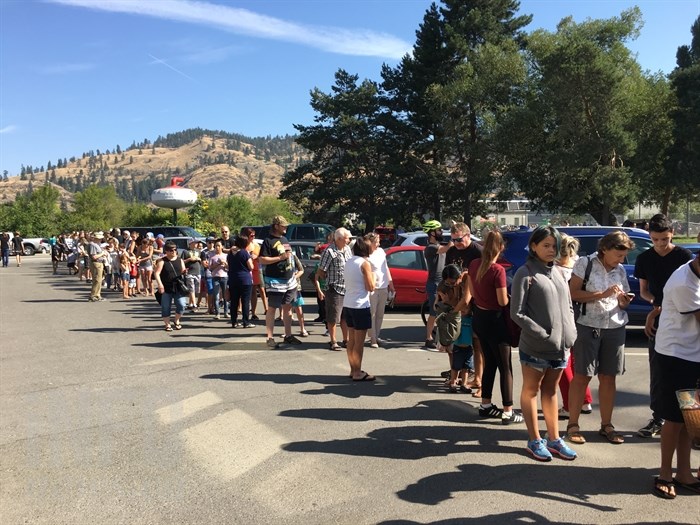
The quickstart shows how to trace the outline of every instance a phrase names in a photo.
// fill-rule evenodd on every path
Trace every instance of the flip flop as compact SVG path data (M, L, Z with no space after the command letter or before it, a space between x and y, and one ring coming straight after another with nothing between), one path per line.
M675 499L676 496L674 482L667 481L660 478L659 476L654 479L654 494L663 499ZM665 488L667 490L662 490Z
M373 381L377 378L373 376L365 372L364 371L364 375L360 378L356 379L353 378L352 381L356 382L369 381Z
M180 330L182 329L182 325L179 323L175 323L174 326L175 330Z
M674 478L673 482L674 484L687 490L693 492L697 494L700 494L700 480L696 482L687 483L683 483Z

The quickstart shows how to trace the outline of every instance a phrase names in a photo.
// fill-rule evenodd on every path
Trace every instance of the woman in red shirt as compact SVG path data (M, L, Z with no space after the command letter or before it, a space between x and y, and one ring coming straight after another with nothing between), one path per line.
M519 423L524 421L522 415L513 411L513 380L511 352L503 311L503 307L507 306L509 301L504 268L496 262L505 247L502 235L497 231L488 232L483 249L482 258L470 262L468 276L469 289L474 301L473 316L473 330L481 342L484 358L484 370L482 378L482 400L479 412L480 417L501 418L502 424ZM497 369L500 376L500 385L503 409L499 408L491 402L492 393Z

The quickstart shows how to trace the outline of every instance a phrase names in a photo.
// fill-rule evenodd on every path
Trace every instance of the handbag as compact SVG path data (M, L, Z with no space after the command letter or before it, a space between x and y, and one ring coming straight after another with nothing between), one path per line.
M182 273L178 275L171 261L168 260L168 262L173 270L173 271L177 276L173 281L172 285L173 287L173 291L178 294L183 295L189 295L189 288L186 281L185 277Z
M521 330L520 326L515 323L512 319L510 313L510 306L502 307L502 313L505 323L508 337L508 341L511 347L518 347L519 345Z

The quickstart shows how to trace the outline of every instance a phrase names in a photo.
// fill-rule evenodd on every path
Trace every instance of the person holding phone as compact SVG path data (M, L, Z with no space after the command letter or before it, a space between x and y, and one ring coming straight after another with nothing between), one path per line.
M612 444L622 444L625 438L614 429L612 419L616 390L616 376L623 374L625 370L625 332L628 316L625 310L632 300L625 269L623 265L628 253L636 245L624 231L612 231L600 239L597 252L590 256L582 257L575 263L569 284L572 300L585 305L576 323L577 338L573 348L574 360L574 373L569 392L569 423L567 427L567 437L571 443L582 444L587 441L580 430L579 418L584 400L585 390L594 374L599 378L599 403L601 426L598 433ZM583 281L589 260L593 262L588 282L583 287Z

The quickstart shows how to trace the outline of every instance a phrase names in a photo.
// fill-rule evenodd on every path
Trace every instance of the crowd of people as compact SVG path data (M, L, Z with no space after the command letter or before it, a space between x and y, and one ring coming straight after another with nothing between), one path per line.
M594 375L598 380L599 435L615 446L626 440L613 426L617 377L625 372L626 309L633 299L623 262L635 244L622 229L601 237L595 254L577 257L578 242L551 226L538 226L529 237L527 261L515 272L509 294L505 270L497 261L506 247L500 231L489 231L481 245L471 241L469 226L460 222L452 224L449 239L443 239L442 223L429 220L423 228L429 239L425 254L428 270L427 291L430 310L424 347L447 353L450 369L443 373L451 392L470 394L479 400L479 417L500 419L503 424L525 423L528 436L526 451L537 461L551 461L554 456L573 461L578 455L572 447L586 444L579 416L594 412L589 384ZM190 239L189 248L180 254L174 243L148 233L142 238L127 231L77 233L59 236L51 247L55 273L64 258L69 270L91 284L90 301L101 302L104 287L120 292L126 301L138 294L158 298L165 331L181 330L184 311L196 311L204 305L214 318L229 318L233 329L254 327L258 298L264 306L266 345L271 348L302 343L292 332L292 315L297 314L301 338L309 334L304 327L300 278L305 274L285 235L288 222L283 216L275 216L267 238L256 243L254 229L245 228L235 236L223 225L220 236L209 235L203 248L197 238ZM672 243L673 227L666 217L657 214L648 225L653 246L637 257L635 275L640 281L640 296L654 306L644 326L649 342L651 420L637 432L641 438L661 434L661 469L654 483L654 494L672 500L678 486L700 494L700 470L695 476L690 467L691 438L676 399L676 390L700 388L700 258ZM395 286L376 232L352 240L351 233L343 227L336 229L327 243L316 247L317 266L312 276L316 288L320 320L326 325L330 351L346 351L352 381L374 381L376 377L362 369L365 343L377 349L386 343L380 338L385 304ZM522 378L519 410L514 409L512 347L517 346ZM275 320L283 323L283 343L275 341ZM502 407L491 402L497 375ZM543 438L538 425L538 395L546 430ZM559 418L569 418L565 432L560 433ZM561 390L564 407L559 408L557 388ZM676 456L676 476L671 465Z
M599 436L617 446L626 440L613 426L617 376L625 372L626 309L633 299L623 263L635 244L623 230L612 231L600 239L596 253L578 258L578 241L550 226L536 227L530 236L528 260L514 273L509 296L504 268L497 262L505 247L501 232L490 231L481 246L471 242L469 226L458 222L451 227L449 240L442 239L442 225L436 220L424 224L429 243L424 253L428 267L427 288L430 310L424 347L448 351L450 370L443 373L453 392L470 393L481 400L479 415L485 418L500 418L503 424L525 422L528 435L526 449L536 461L551 461L554 456L573 461L578 455L571 447L587 443L580 424L580 415L594 412L589 383L595 375L598 379ZM700 471L692 473L689 452L700 444L688 431L675 393L686 388L700 392L700 257L672 243L673 225L664 215L656 215L648 225L653 246L636 258L635 275L640 281L640 296L653 307L647 318L645 332L649 339L651 420L636 433L642 439L661 434L661 470L652 487L657 497L675 499L677 486L700 495ZM522 376L520 399L522 413L513 410L512 323L517 324L518 350ZM491 401L497 371L503 408ZM546 429L544 439L539 430L537 406L538 394ZM559 418L569 419L566 431L560 435ZM558 408L558 387L565 406ZM676 473L673 477L672 460L676 457Z

